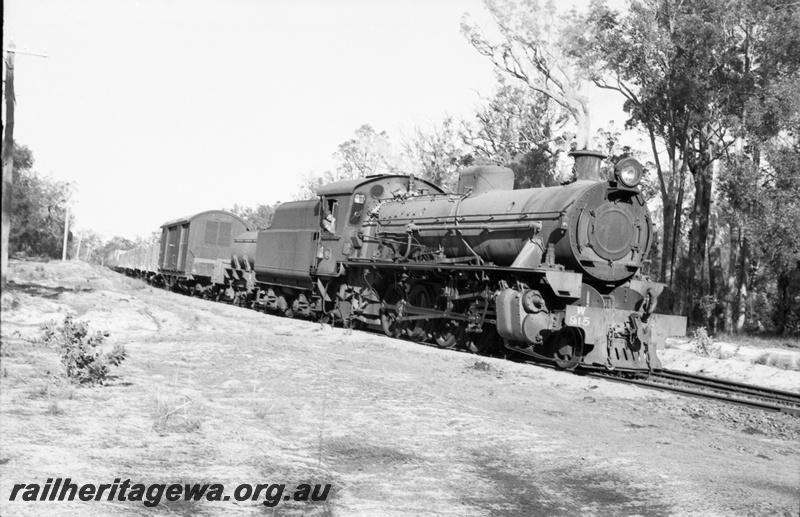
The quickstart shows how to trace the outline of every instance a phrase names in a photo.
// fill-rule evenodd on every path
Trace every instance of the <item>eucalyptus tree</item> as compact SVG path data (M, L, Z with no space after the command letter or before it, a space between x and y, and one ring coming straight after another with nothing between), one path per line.
M566 147L569 134L562 132L568 117L567 112L547 96L517 83L513 83L498 74L498 85L493 97L485 100L483 104L477 107L472 118L464 127L464 139L478 163L493 163L508 166L515 172L515 187L520 188L556 185L555 166L559 155Z
M33 169L34 160L33 154L29 148L15 144L13 173L14 177L14 195L12 199L9 244L10 253L22 253L28 255L56 258L61 256L64 227L70 185L66 182L55 180L48 176L41 175Z
M337 180L357 179L371 175L396 171L396 154L389 137L386 131L376 131L370 124L364 124L355 130L354 137L347 140L338 146L338 150L333 155L338 163L333 178Z
M431 124L425 127L416 124L411 135L404 138L403 147L406 156L410 161L408 171L441 187L446 191L455 191L458 181L458 172L463 168L473 163L473 157L465 145L463 137L462 122L450 115L445 114L440 123Z
M551 0L543 4L536 0L483 0L495 23L496 34L489 34L467 16L462 20L462 32L476 50L490 59L499 71L521 81L530 89L549 98L571 115L577 126L576 140L578 149L589 149L591 144L592 128L591 114L587 92L588 83L578 68L578 60L564 50L563 39L566 26Z

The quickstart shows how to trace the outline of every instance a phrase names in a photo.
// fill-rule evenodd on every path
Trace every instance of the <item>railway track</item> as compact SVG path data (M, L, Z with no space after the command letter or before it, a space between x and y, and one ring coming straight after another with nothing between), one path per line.
M800 416L800 394L774 389L672 370L661 370L648 373L634 373L624 376L613 372L591 371L580 372L588 376L641 386L647 388L673 392L689 396L718 400L729 403L747 406L769 411L781 412Z

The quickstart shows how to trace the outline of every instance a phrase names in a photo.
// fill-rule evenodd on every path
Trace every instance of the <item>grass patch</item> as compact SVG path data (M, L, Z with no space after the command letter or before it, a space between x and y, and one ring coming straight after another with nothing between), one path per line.
M0 336L0 357L11 357L17 350L19 346L15 343L11 343L8 338L12 338L16 341L22 340L22 336L19 330L14 330L7 336Z
M735 356L735 353L731 353L723 350L717 347L717 352L716 350L715 357L718 359L722 360L726 360L731 358Z
M64 414L64 410L60 407L57 400L51 400L45 412L49 416L58 416Z
M752 361L754 364L770 366L785 370L796 370L800 371L800 359L794 360L790 357L785 355L765 352Z
M28 395L30 399L35 400L35 399L50 398L51 388L49 384L45 384L34 388L29 391Z
M201 419L198 405L189 398L185 396L176 396L160 393L155 398L153 406L153 419L154 417L153 429L160 433L176 432L187 433L197 432L201 426Z
M127 288L134 291L141 290L145 289L149 285L143 280L130 278L128 277L123 277L123 282Z
M800 338L794 337L788 337L776 336L765 334L755 335L724 333L717 333L715 337L716 341L734 343L756 348L786 348L795 350L800 349Z

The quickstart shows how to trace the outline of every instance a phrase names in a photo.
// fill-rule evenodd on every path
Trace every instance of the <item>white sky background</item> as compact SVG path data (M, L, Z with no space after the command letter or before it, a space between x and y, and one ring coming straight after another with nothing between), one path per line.
M4 48L13 37L18 51L47 52L48 59L17 54L15 69L15 140L33 149L36 170L78 184L74 197L78 229L92 229L108 237L118 235L129 238L148 235L167 220L208 209L289 200L303 175L335 168L332 153L364 123L388 132L396 147L414 126L440 122L445 113L468 117L483 96L491 96L495 82L492 64L472 48L459 31L463 13L490 26L488 14L479 0L239 0L5 0ZM603 114L622 108L619 97L602 97ZM595 116L594 128L605 125L609 116Z

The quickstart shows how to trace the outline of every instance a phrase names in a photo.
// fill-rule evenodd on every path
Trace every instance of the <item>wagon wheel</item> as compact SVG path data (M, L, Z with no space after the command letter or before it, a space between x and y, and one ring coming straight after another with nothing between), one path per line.
M483 355L490 355L498 350L501 339L494 326L490 325L484 325L482 328L483 331L479 333L467 333L467 347L471 352Z
M440 320L435 324L435 328L433 334L435 343L441 348L452 348L457 342L462 330L457 322L452 320Z
M364 330L367 328L367 324L363 321L355 319L351 319L350 322L350 327L354 330Z
M434 306L434 296L431 289L421 284L417 284L411 291L408 297L409 304L416 307L432 309ZM414 320L407 323L407 331L411 339L417 342L423 342L430 338L434 326L432 321L427 318L422 320Z
M286 295L285 299L285 303L286 307L282 310L283 316L290 318L294 318L295 312L296 300Z
M380 309L380 319L382 327L387 336L397 338L403 335L405 330L405 322L398 322L396 309L385 307ZM394 306L405 299L405 290L399 283L392 283L383 295L383 302L387 305Z
M246 292L243 292L241 297L240 298L240 307L249 309L252 308L253 304L252 295Z
M574 370L581 361L583 354L583 346L584 342L582 333L579 329L572 327L565 327L554 335L553 340L553 355L554 361L557 367L562 369L569 370Z

